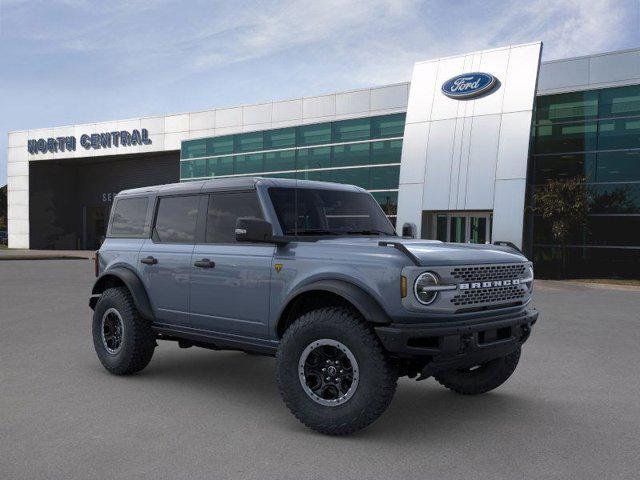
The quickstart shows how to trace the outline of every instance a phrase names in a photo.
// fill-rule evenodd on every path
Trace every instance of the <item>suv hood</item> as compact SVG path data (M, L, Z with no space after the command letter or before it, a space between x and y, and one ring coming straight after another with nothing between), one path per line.
M516 263L527 261L526 257L510 248L495 245L477 244L445 243L434 241L402 240L400 243L404 244L409 251L418 258L423 266L452 265L486 264L509 263Z
M508 247L486 244L445 243L435 240L423 240L407 239L399 237L336 237L319 240L323 242L345 245L360 245L364 247L391 248L391 247L379 247L378 243L382 241L399 243L405 246L413 255L419 259L422 266L435 266L510 263L517 263L527 261L525 256Z

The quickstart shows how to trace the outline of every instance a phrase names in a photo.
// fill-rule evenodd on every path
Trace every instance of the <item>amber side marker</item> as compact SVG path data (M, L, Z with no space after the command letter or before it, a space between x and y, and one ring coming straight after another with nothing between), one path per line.
M405 276L401 276L401 297L404 298L407 296L407 279Z

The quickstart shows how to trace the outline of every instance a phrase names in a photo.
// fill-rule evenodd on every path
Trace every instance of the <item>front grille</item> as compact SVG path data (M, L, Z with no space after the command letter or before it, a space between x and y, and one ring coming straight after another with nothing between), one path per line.
M472 266L454 268L450 274L450 276L463 282L478 282L494 280L502 280L520 278L525 272L525 264L508 264L504 265Z
M467 290L460 294L455 295L450 301L456 306L464 306L487 303L496 304L505 302L523 300L525 293L521 286L515 286L507 286L483 288L472 290Z

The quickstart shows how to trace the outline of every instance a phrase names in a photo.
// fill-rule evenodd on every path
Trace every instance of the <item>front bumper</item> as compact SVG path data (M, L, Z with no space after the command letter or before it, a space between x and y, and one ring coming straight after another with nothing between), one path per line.
M480 320L431 324L393 324L375 327L376 332L386 350L399 357L419 360L426 365L422 372L422 377L427 377L439 371L468 367L507 355L515 350L527 340L538 317L538 311L531 307L518 313L491 317Z

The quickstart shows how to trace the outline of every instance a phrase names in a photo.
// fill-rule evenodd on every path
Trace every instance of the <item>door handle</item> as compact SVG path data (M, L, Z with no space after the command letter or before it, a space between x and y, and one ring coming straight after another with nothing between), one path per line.
M206 258L201 260L194 262L194 266L201 268L214 268L216 263Z
M148 265L154 265L158 263L158 260L152 256L148 256L148 257L143 258L139 261L142 263Z

